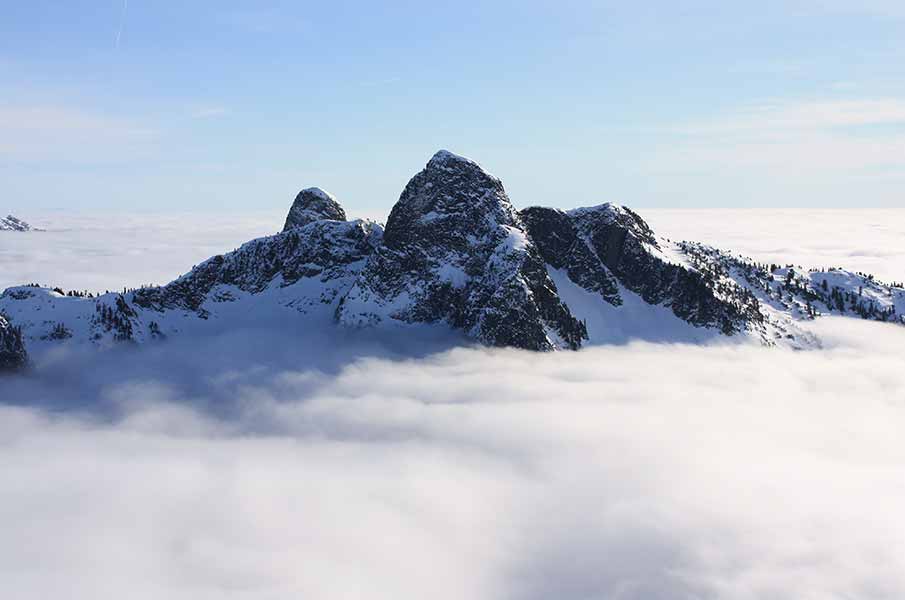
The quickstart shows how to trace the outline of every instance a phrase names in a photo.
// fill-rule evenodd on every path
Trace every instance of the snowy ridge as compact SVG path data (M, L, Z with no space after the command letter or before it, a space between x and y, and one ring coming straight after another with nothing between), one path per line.
M852 272L841 268L812 268L806 270L799 266L757 263L749 258L723 251L700 243L678 242L675 247L685 255L694 266L720 284L746 290L757 298L763 309L799 321L812 320L824 314L848 315L870 320L905 324L905 287L901 284L889 284L877 281L872 275Z
M44 349L56 343L87 344L104 348L123 341L142 342L166 339L169 335L199 334L232 326L263 324L307 315L316 319L331 321L337 303L353 283L358 272L381 239L382 227L370 221L336 221L322 220L272 236L251 241L233 252L211 258L168 285L94 297L76 293L29 286L9 288L0 297L0 310L23 330L29 349Z
M806 349L821 345L806 323L827 313L905 325L905 288L838 268L806 270L788 265L765 265L698 243L669 241L658 237L637 212L611 203L567 211L535 206L516 212L500 181L473 161L441 150L411 179L390 213L386 228L369 220L347 221L345 212L334 197L316 187L302 190L294 200L282 233L249 241L235 251L210 258L167 285L96 296L32 286L13 287L0 294L0 369L21 368L27 361L25 350L39 352L61 344L113 348L125 342L146 343L176 335L199 335L243 326L304 327L306 322L332 323L349 328L439 325L460 331L480 344L537 350L576 349L587 344L620 343L635 339L699 343L720 339Z
M39 231L26 222L11 215L4 217L0 217L0 231L15 231L20 232Z

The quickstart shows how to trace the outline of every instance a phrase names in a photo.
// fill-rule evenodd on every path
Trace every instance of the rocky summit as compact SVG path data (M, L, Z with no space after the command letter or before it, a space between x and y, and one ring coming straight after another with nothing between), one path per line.
M414 176L391 211L381 245L367 263L337 311L338 321L349 326L375 325L387 319L409 323L442 321L483 343L496 346L512 346L541 351L557 347L578 348L587 337L586 329L560 300L540 254L500 182L474 162L446 151L440 151Z
M788 265L768 265L696 242L675 242L657 236L638 213L614 203L568 210L542 207L515 209L500 181L472 160L441 150L408 182L385 225L366 220L349 220L336 198L318 188L307 188L296 195L281 233L251 241L232 252L213 257L167 285L96 296L34 286L10 287L0 297L0 368L15 369L27 364L26 349L43 350L60 343L113 347L124 342L150 342L246 327L332 326L362 328L442 326L456 330L480 344L536 350L577 349L585 345L640 340L695 343L720 338L805 349L821 345L805 323L828 313L905 325L905 289L842 269L805 269Z
M301 227L315 221L324 220L347 221L346 213L332 195L318 188L312 187L301 191L296 197L291 207L284 226L283 232L296 227Z

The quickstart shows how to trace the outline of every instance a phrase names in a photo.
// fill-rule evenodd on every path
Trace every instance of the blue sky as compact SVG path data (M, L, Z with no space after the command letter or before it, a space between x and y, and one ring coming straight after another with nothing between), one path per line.
M629 2L308 2L16 1L2 0L0 26L0 210L24 214L49 210L253 210L286 208L299 188L317 185L335 193L351 214L385 216L406 182L439 147L472 157L502 178L516 206L539 204L567 207L611 201L638 207L904 206L905 196L905 4L899 1Z

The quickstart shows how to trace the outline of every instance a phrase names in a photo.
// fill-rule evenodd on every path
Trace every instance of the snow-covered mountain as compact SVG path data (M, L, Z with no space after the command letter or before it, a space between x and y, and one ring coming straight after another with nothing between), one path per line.
M23 232L36 230L26 222L11 215L4 217L0 217L0 231L14 231Z
M539 350L576 349L585 345L641 339L656 341L700 342L716 338L754 340L762 344L809 348L821 343L801 324L828 313L905 324L905 288L876 282L873 277L836 268L810 271L788 265L765 265L695 242L675 242L657 236L639 215L627 208L610 204L566 211L538 206L516 211L499 180L472 161L441 150L411 179L390 214L386 226L367 220L350 220L333 196L315 187L299 192L280 233L248 242L234 252L213 257L168 285L97 296L29 286L9 288L0 297L0 357L19 356L22 344L37 352L57 344L85 344L105 347L128 341L141 343L176 336L198 335L241 326L325 325L350 328L437 326L455 329L481 344Z

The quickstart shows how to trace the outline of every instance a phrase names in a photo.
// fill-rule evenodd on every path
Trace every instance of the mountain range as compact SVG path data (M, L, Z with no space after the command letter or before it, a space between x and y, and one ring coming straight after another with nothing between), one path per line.
M9 288L0 295L0 368L14 369L27 364L27 354L64 343L106 347L204 334L242 325L278 326L289 321L348 328L446 327L480 344L543 351L640 340L698 343L721 338L804 349L819 347L821 341L802 324L829 313L905 325L905 290L901 284L883 284L870 275L837 268L805 269L791 265L763 264L696 241L675 241L657 235L634 210L613 204L567 210L535 206L516 211L500 180L469 159L441 150L409 181L384 225L370 220L349 220L335 197L317 188L304 189L295 197L281 233L249 241L233 252L214 256L167 285L98 295L28 285Z

